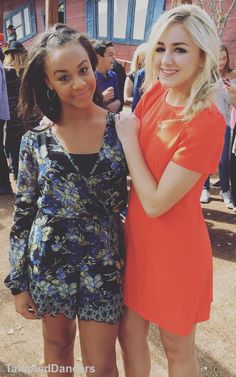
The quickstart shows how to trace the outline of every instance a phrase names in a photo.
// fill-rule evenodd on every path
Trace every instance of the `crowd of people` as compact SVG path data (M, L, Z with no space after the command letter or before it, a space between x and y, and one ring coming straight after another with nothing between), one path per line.
M10 172L13 173L14 178L16 181L18 174L19 154L21 138L25 131L22 120L19 116L17 108L21 77L26 63L27 55L27 51L21 42L17 41L15 29L13 25L9 25L7 30L8 32L8 39L5 43L3 34L0 35L1 46L1 58L0 65L1 75L0 112L0 162L1 166L0 185L0 195L12 194L13 193L10 180Z
M91 40L97 55L98 63L95 72L96 80L99 96L99 105L114 113L122 111L124 104L130 105L133 113L144 91L145 69L145 58L147 54L148 44L144 43L138 46L134 54L130 67L130 72L126 73L123 67L115 57L115 49L112 41L96 40ZM18 114L17 106L19 93L20 80L27 57L27 51L21 42L17 41L17 35L13 25L9 25L7 29L8 39L4 43L4 35L0 32L0 58L4 63L4 67L7 85L10 115L10 119L0 119L2 124L7 120L7 127L5 127L5 137L3 131L4 128L1 125L1 158L3 169L2 179L0 176L0 194L11 194L12 190L9 177L9 172L13 173L15 180L17 179L19 152L21 138L25 130ZM230 67L230 59L228 50L225 45L221 45L219 68L220 79L219 86L215 99L215 103L219 110L224 115L227 126L225 136L225 141L218 169L219 176L219 180L212 185L220 188L220 196L227 208L231 209L236 213L235 162L235 131L234 110L236 86L236 70ZM205 204L209 203L211 186L209 176L204 183L200 199L200 202ZM55 26L60 28L62 24Z
M202 195L207 193L209 202L209 177L219 169L221 195L226 205L236 211L236 159L235 116L236 96L235 71L230 68L228 50L220 42L215 25L206 12L193 5L181 5L164 13L154 24L148 42L139 47L134 55L131 71L126 77L123 68L115 59L113 42L90 40L84 35L66 25L58 24L38 36L28 53L18 40L9 39L0 68L0 97L1 161L0 194L12 193L9 177L8 163L17 182L17 188L13 224L10 235L10 272L4 282L13 295L16 311L27 319L41 319L44 343L45 365L59 365L64 372L48 373L49 377L73 377L75 335L77 318L80 337L81 352L86 375L98 377L118 377L115 343L118 337L122 348L126 377L149 377L151 364L147 339L150 321L158 326L168 365L169 377L198 377L195 343L196 323L209 320L212 297L212 252L208 233L201 209ZM121 113L124 102L132 106L133 111L129 116ZM129 173L132 183L128 199L127 178ZM121 214L127 211L125 226ZM6 130L5 144L3 135L4 126Z

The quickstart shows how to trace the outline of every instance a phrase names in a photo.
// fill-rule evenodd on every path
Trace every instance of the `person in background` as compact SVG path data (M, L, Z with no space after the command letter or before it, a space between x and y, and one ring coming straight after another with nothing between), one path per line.
M118 78L116 73L112 71L113 65L115 58L115 54L113 44L110 40L109 42L103 41L98 41L94 40L93 43L97 56L98 60L98 64L95 73L97 83L97 87L103 97L103 107L109 110L114 113L118 113L122 103L119 88Z
M228 49L226 45L222 44L221 45L220 61L219 65L220 75L223 81L224 80L231 80L236 79L236 70L230 67L230 59Z
M236 83L230 82L230 85L226 85L225 88L227 91L231 99L231 103L234 108L236 108Z
M229 87L227 84L226 89L231 99L231 102L233 107L231 113L231 121L232 137L232 141L230 155L230 171L231 193L231 197L233 206L233 210L235 214L236 212L236 85L231 82Z
M236 108L234 107L232 111L232 121L233 127L232 142L232 146L230 156L230 171L231 189L231 197L233 206L233 210L235 214L236 212Z
M122 113L116 116L116 129L125 154L132 182L125 226L126 256L124 295L125 312L121 322L119 337L124 357L126 377L148 377L150 373L150 358L147 340L149 322L157 324L162 344L167 358L169 377L199 377L196 354L195 339L197 323L209 320L212 297L212 252L208 231L203 216L199 199L203 184L209 174L216 171L222 151L226 124L223 116L214 104L214 96L218 82L218 69L220 42L215 25L208 14L196 5L182 5L164 12L154 25L150 35L148 52L145 64L146 77L144 85L146 89L133 114L126 116Z
M145 80L145 68L142 68L136 73L134 81L133 96L132 109L132 111L133 113L140 99L143 94L145 89L143 86L143 84Z
M8 93L8 97L10 113L10 120L7 121L6 126L6 136L5 147L7 155L9 155L11 162L11 170L13 174L15 179L17 179L18 173L19 154L20 148L21 138L25 131L22 120L18 115L18 108L19 94L21 78L27 59L27 51L24 47L22 43L18 41L13 41L10 46L5 52L4 68L5 70Z
M7 28L7 32L8 38L7 40L9 48L11 43L12 42L17 40L17 36L16 31L14 25L10 24Z
M134 84L135 76L138 71L144 67L146 52L147 54L147 43L141 43L137 48L134 53L130 68L130 72L127 76L125 81L124 94L124 100L126 104L132 105L133 101Z
M3 61L5 57L5 56L2 50L2 46L3 48L5 44L4 41L4 37L3 33L0 33L0 59L3 63Z
M220 76L219 87L216 93L215 102L216 106L223 115L225 119L227 125L225 133L225 140L223 149L222 154L219 165L219 169L220 189L221 187L220 195L223 200L226 207L232 210L233 206L231 198L230 185L230 161L229 163L231 136L230 118L231 110L231 99L226 89L230 84L232 80L236 82L236 70L230 68L228 48L224 45L221 45L220 54L219 68ZM204 184L202 192L200 199L201 203L208 203L210 199L210 177L208 177Z
M9 175L9 170L8 166L5 152L4 147L4 126L6 121L10 119L8 99L5 72L1 61L0 60L0 166L1 170L0 175L0 195L8 194L12 194L12 190Z
M126 73L124 68L122 64L116 59L115 59L113 63L113 69L112 69L117 75L118 79L119 89L121 104L119 111L122 111L124 103L124 88L126 77Z

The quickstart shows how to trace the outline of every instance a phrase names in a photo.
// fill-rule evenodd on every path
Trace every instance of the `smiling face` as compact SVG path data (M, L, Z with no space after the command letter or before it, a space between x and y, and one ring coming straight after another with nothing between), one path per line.
M114 47L110 46L111 47L107 47L105 52L103 56L98 55L98 66L100 70L106 72L104 71L110 70L113 68L113 64L115 59L115 52Z
M91 105L93 100L93 96L96 88L96 80L94 74L87 52L81 45L73 43L74 44L68 44L64 47L58 48L49 52L44 64L45 79L47 86L52 90L56 91L61 103L62 109L67 107L79 109L84 109Z
M179 23L175 23L165 30L157 44L155 62L157 69L157 73L161 83L165 87L188 95L191 89L193 83L199 73L204 62L200 49L193 40L183 25Z
M14 34L15 30L14 32L14 29L7 29L7 35L9 36L13 34Z

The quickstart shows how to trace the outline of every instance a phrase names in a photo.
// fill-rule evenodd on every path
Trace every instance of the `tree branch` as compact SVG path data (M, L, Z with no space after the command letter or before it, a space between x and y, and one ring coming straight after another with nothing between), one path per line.
M232 11L236 4L236 0L232 0L227 12L223 10L223 0L217 0L219 1L213 0L207 1L201 0L197 0L193 2L199 6L203 9L208 9L210 17L213 19L216 25L219 37L222 37L223 33L228 21L230 15Z

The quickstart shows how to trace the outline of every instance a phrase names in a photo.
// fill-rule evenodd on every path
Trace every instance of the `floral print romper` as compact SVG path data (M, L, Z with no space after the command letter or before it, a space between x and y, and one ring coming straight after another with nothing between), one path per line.
M103 143L93 168L87 176L82 175L71 157L63 148L53 134L50 127L40 131L28 131L23 137L21 147L18 182L13 225L10 237L10 257L11 271L5 280L6 285L15 294L28 289L38 308L38 315L42 316L45 312L54 315L60 313L71 319L91 320L115 324L119 321L123 307L122 286L123 280L124 260L123 229L120 214L127 205L127 188L126 183L127 167L123 151L115 130L113 114L108 113Z

